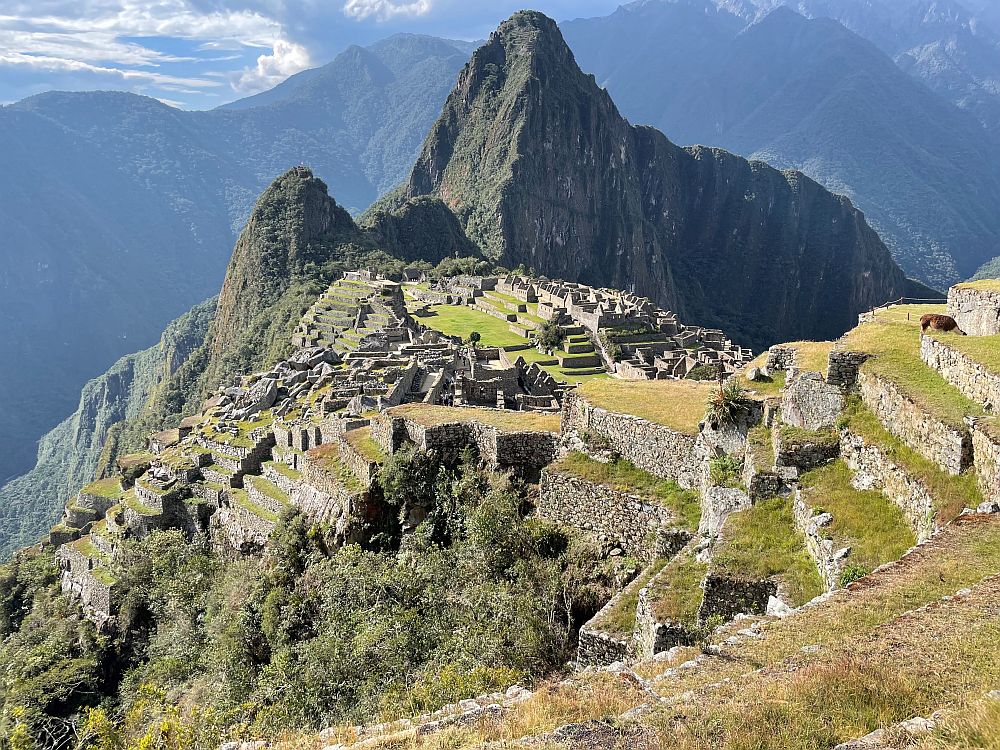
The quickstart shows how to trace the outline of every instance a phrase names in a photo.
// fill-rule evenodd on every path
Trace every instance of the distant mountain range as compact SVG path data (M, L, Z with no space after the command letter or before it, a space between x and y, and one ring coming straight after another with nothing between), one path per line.
M1000 4L993 0L716 0L720 4L749 19L784 5L807 17L834 19L852 31L872 42L897 62L900 67L957 105L969 111L995 132L1000 128Z
M609 17L567 22L562 28L583 69L592 72L632 122L654 125L677 142L711 144L781 167L800 169L835 191L849 195L866 214L907 272L940 288L972 275L981 264L1000 254L1000 150L997 139L969 112L961 110L904 72L872 44L827 18L809 20L782 6L748 26L745 18L716 7L712 0L654 0L625 6Z
M0 109L0 225L5 229L0 248L0 383L19 398L0 412L0 480L27 469L34 460L35 441L74 409L83 383L125 354L151 345L169 321L218 291L235 237L264 186L290 166L308 162L328 183L346 207L358 212L403 179L472 45L401 34L366 48L352 47L325 66L294 77L269 92L212 112L182 112L145 97L113 92L43 94Z

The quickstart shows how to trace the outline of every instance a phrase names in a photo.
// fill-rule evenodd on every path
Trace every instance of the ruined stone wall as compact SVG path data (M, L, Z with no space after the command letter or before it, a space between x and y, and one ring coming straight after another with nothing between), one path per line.
M944 379L953 385L967 397L992 410L1000 410L1000 376L944 342L932 336L922 336L920 352L924 363L941 374Z
M355 498L334 475L322 468L314 461L307 458L302 464L303 484L316 491L311 492L301 485L295 488L291 496L292 502L301 508L304 513L315 521L332 523L350 514L355 504Z
M842 351L835 349L830 352L828 360L827 383L838 387L844 390L854 387L857 383L860 368L871 356L865 353Z
M255 514L237 503L227 501L213 517L212 530L212 538L216 545L223 544L230 550L239 554L249 554L257 552L265 547L274 529L274 523Z
M555 522L585 530L620 547L629 554L647 561L659 555L666 555L685 543L685 534L678 527L680 522L669 509L651 503L640 497L600 484L588 481L567 472L562 472L550 467L542 472L537 510L540 516Z
M293 491L299 486L299 482L287 476L277 469L272 466L265 464L262 468L262 475L267 479L277 486L290 497Z
M770 580L744 579L710 572L703 583L704 593L698 616L699 622L705 622L715 615L727 622L739 614L743 613L760 615L766 613L768 600L777 593L777 584Z
M803 372L787 384L783 393L781 411L783 421L787 424L804 429L814 430L826 427L832 427L843 410L845 403L845 398L839 387L827 383L819 373Z
M597 435L604 439L614 451L640 468L654 475L675 481L682 487L688 489L700 486L703 478L706 454L705 446L699 446L697 438L631 415L618 414L590 404L576 392L570 391L564 398L562 417L562 433L576 432L582 439L591 434Z
M79 602L90 619L100 627L111 618L117 609L120 587L117 583L109 583L95 577L92 572L93 560L71 546L64 546L57 551L57 561L61 570L60 588L64 595Z
M341 458L344 463L365 487L371 487L378 475L378 464L370 460L359 452L345 438L341 438L336 441L340 450Z
M812 509L803 501L801 490L796 489L793 505L793 515L797 527L804 536L807 550L814 560L827 592L840 587L840 577L846 558L843 550L834 549L833 541L825 537L823 530L833 521L832 516L828 513L814 514Z
M956 286L950 289L948 295L948 314L952 316L964 332L973 336L988 336L1000 334L1000 292L964 288Z
M776 346L772 346L768 351L768 355L766 363L767 369L772 372L780 370L790 370L795 366L796 352L795 348Z
M978 423L973 429L972 433L976 464L976 470L979 486L985 502L989 504L1000 504L1000 439L994 436L997 427L987 431L984 425Z
M863 437L844 429L841 433L841 456L853 473L852 485L861 490L878 490L900 507L919 541L924 541L932 535L936 527L934 500L927 487L916 478L911 476L888 455L879 448L866 442Z
M942 422L930 416L900 391L895 384L862 370L859 374L859 382L861 397L866 405L890 431L923 456L937 463L943 469L954 475L959 474L973 464L971 433L967 428L960 429Z
M800 438L794 442L785 440L780 427L775 427L773 431L773 448L777 467L794 467L803 472L822 466L839 457L840 452L838 435L833 429L815 431L815 439L804 439Z
M252 480L245 482L245 489L251 502L275 515L280 515L285 508L284 504L258 489Z

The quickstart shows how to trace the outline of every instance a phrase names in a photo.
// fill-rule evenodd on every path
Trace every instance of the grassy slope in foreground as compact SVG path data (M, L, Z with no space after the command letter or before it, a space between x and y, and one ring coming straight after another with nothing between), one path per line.
M617 413L633 415L689 435L697 435L699 426L706 413L708 401L718 388L717 384L694 381L655 380L651 381L630 381L607 379L585 383L576 391L593 405Z
M953 349L966 355L971 359L981 364L992 373L1000 375L1000 336L957 336L953 334L938 332L931 332L931 335Z

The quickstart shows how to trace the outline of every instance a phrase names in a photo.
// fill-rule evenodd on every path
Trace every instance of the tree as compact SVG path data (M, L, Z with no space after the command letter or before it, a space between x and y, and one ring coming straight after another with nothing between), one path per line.
M465 343L472 346L472 348L476 348L478 344L481 340L481 334L477 331L472 331L465 340Z

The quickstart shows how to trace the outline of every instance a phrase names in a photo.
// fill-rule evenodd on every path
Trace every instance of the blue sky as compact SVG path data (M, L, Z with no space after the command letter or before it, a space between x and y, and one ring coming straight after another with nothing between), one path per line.
M623 0L538 0L534 5L504 0L0 0L0 103L8 103L49 90L119 89L147 95L186 109L206 109L270 88L294 72L326 63L351 43L366 44L393 33L404 31L471 40L484 38L499 22L521 7L533 7L559 20L609 14Z

